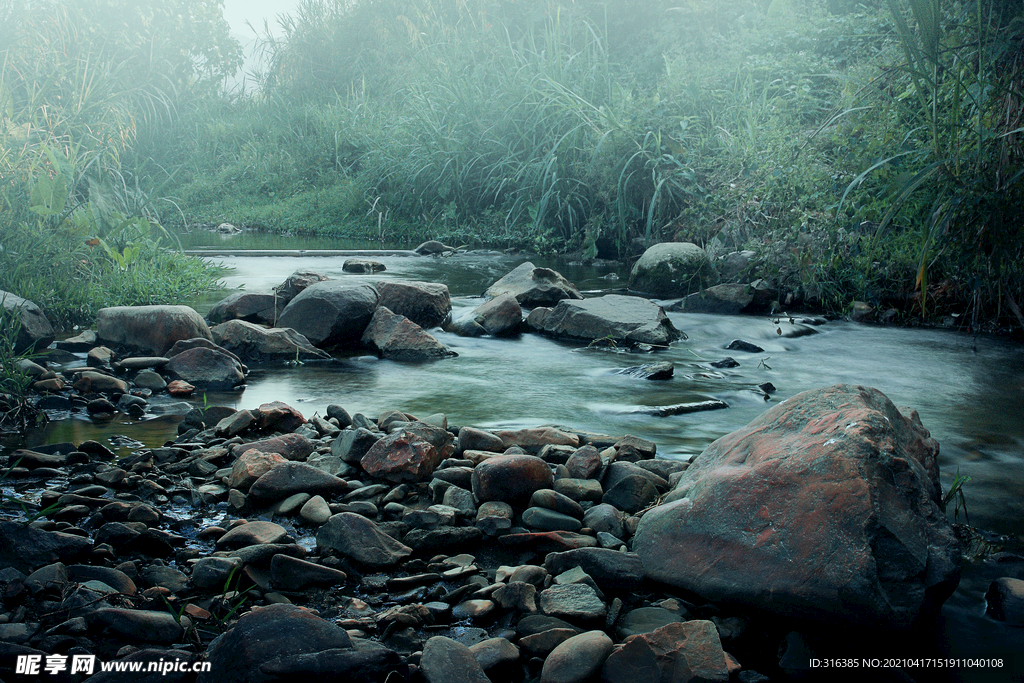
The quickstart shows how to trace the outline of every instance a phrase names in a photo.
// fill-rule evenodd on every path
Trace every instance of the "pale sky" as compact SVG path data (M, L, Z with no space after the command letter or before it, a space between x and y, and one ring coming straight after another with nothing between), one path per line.
M246 25L247 21L261 32L263 28L264 20L267 20L272 30L276 31L277 27L276 17L281 14L290 13L297 5L299 0L225 0L224 7L224 15L230 26L233 34L242 39L248 40L252 37L252 33Z

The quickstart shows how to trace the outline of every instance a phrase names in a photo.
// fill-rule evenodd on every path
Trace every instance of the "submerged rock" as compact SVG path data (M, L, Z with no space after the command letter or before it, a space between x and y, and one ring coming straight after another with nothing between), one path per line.
M707 599L746 604L781 615L893 629L908 629L923 615L934 613L959 581L959 544L941 509L937 462L938 446L913 412L907 418L878 390L852 385L838 385L802 393L767 411L749 425L715 442L693 461L663 505L648 511L641 520L633 543L649 577L698 593Z
M527 317L527 324L533 329L555 337L593 341L604 340L619 343L650 344L664 346L676 340L685 338L685 334L676 329L661 307L646 299L620 295L606 295L601 297L579 301L562 301L552 308L537 308Z

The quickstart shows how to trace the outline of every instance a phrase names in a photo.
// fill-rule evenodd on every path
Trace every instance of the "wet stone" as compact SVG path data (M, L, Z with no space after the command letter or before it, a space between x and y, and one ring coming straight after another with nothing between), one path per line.
M217 542L217 547L222 549L264 544L278 544L288 536L287 530L275 523L264 521L253 521L235 527L219 538Z
M597 595L594 589L584 584L566 584L553 586L541 592L539 597L540 609L544 614L567 619L571 621L589 621L604 620L607 610L606 606Z
M626 612L620 619L616 626L616 635L619 640L624 640L630 636L642 633L648 633L669 624L684 621L676 613L660 607L643 607Z
M532 507L523 512L523 521L527 526L538 529L552 531L560 530L574 532L579 531L582 527L581 522L575 518L546 508Z
M612 650L613 642L603 631L593 630L574 636L560 644L551 652L545 661L541 674L540 683L578 683L588 679L598 671Z
M468 646L443 636L436 636L429 639L424 646L420 664L423 675L428 683L491 683Z

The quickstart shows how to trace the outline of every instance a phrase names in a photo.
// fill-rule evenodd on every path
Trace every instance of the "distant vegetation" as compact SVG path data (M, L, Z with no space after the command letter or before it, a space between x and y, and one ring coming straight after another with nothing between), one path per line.
M4 259L31 242L49 264L55 244L89 274L127 272L145 262L183 285L193 279L190 262L150 244L166 225L233 224L268 230L408 242L434 237L450 243L578 252L584 257L628 257L650 241L694 241L717 253L750 247L759 254L749 275L769 278L800 302L842 312L856 299L899 311L903 320L956 314L961 325L1015 326L1024 289L1022 45L1024 21L1019 1L873 0L644 0L303 0L275 38L265 34L259 44L265 67L248 76L249 91L226 93L217 87L240 61L214 0L50 0L51 10L14 5L0 21L0 49L7 47L0 98L4 102L0 286L53 305L44 295L13 286ZM123 299L146 298L140 282L125 281ZM76 310L96 305L91 299L64 308ZM110 17L81 9L101 5Z

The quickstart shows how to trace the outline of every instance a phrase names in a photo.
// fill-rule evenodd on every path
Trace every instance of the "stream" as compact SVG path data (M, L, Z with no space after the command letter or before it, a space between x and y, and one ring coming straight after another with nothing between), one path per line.
M771 406L802 391L841 382L872 386L884 392L896 405L913 407L941 446L942 488L948 489L957 471L971 480L964 486L970 524L1019 551L1024 535L1024 348L1000 339L968 336L952 330L892 328L833 321L814 326L817 333L793 338L779 333L791 329L788 315L778 318L669 313L672 322L689 336L668 348L647 353L561 342L528 333L514 339L464 338L433 329L435 336L459 354L456 358L422 364L403 364L360 353L338 355L334 361L253 368L243 391L206 394L193 401L250 409L275 399L292 405L309 417L334 403L372 417L391 407L417 415L445 412L450 424L492 428L552 424L613 435L632 434L657 442L659 457L687 459L699 454L711 441L742 426ZM495 252L474 252L448 257L417 257L401 251L361 252L359 257L383 262L387 270L369 276L342 272L346 254L318 250L366 247L356 244L294 238L226 240L206 233L185 244L229 269L223 279L227 289L270 290L295 270L312 270L333 278L370 282L389 279L440 282L448 285L456 319L479 305L486 287L528 258ZM960 587L943 609L944 657L1002 656L1021 674L1024 631L986 618L984 593L993 577L1008 575L1009 567L983 563L966 568ZM57 420L29 436L29 444L95 439L129 448L134 442L157 447L173 437L181 411L170 406L170 415L147 420L98 423L78 418ZM534 264L556 268L587 296L621 292L629 273L621 264L583 265L532 257ZM638 414L636 410L709 399L724 400L729 409L666 417ZM646 381L618 373L621 369L657 361L672 361L676 375L669 381ZM729 352L723 347L740 338L764 348L762 353ZM961 669L962 680L996 680L992 670ZM220 292L192 303L203 314L227 292ZM740 366L716 370L710 363L731 355ZM778 390L767 399L757 387L767 381ZM260 256L243 255L242 248L263 250Z

